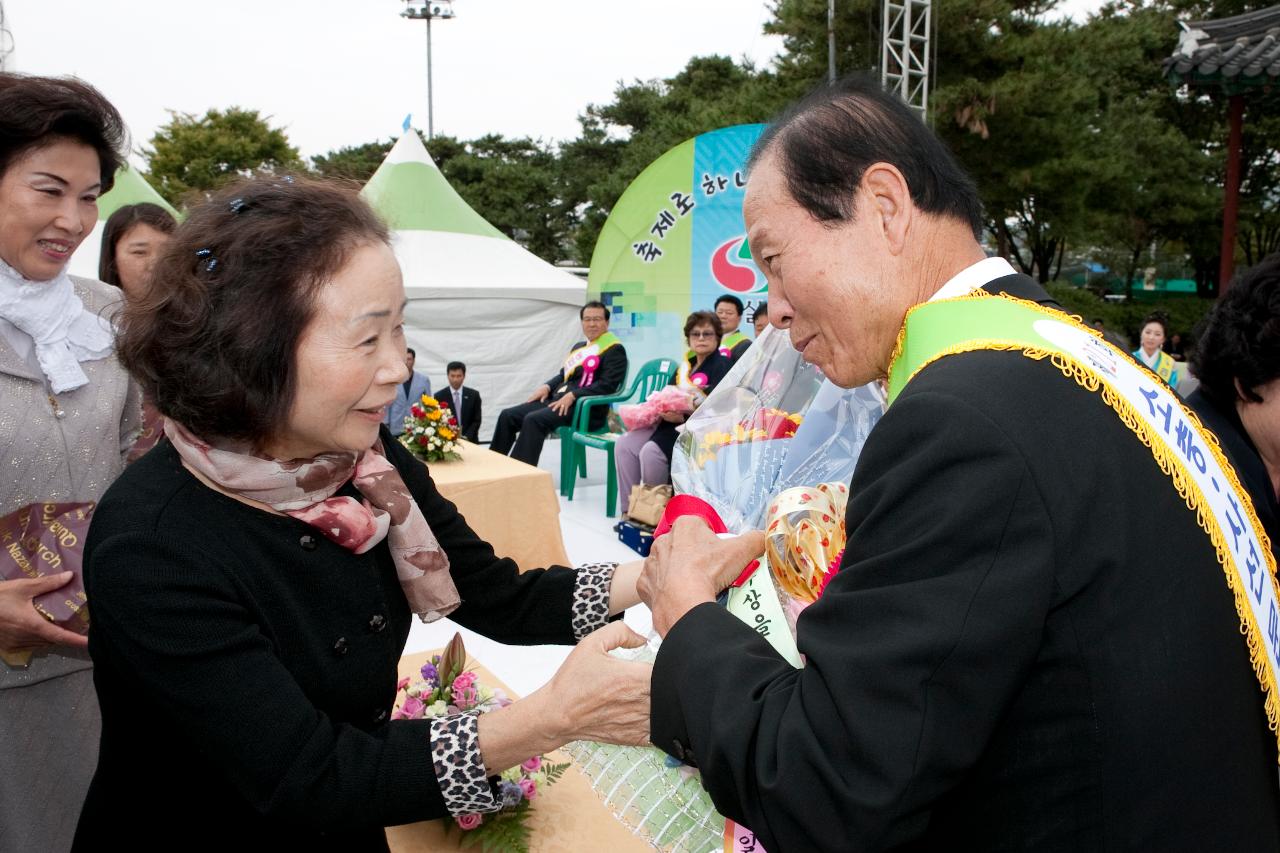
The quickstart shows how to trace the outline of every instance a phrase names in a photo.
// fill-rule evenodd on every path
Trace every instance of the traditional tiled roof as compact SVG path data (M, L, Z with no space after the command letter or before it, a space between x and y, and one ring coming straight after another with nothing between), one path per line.
M1178 46L1174 54L1163 62L1164 74L1179 83L1218 85L1231 92L1259 85L1274 84L1280 77L1280 5L1218 20L1183 23Z

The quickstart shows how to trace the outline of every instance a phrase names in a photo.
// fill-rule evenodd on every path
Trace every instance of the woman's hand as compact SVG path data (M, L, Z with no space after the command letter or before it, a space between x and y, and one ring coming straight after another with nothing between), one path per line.
M662 419L670 423L677 424L683 423L687 420L688 416L686 413L671 411L666 411L661 414Z
M33 606L32 599L65 586L74 577L70 571L58 574L32 579L0 581L0 648L9 651L24 651L52 645L62 645L82 648L87 646L87 637L59 627L43 617Z
M645 640L620 621L608 624L580 641L547 685L507 707L478 717L479 748L488 773L497 774L531 757L549 752L575 740L590 740L631 745L646 745L649 737L650 665L616 659L607 653L614 648L635 648L643 645Z

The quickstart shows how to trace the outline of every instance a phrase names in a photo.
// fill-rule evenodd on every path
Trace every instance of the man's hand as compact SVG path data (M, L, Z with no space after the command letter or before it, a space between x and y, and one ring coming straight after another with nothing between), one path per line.
M651 609L654 629L662 636L687 612L702 603L714 601L717 594L735 580L749 562L763 554L764 536L762 531L750 531L734 538L719 539L700 518L683 517L676 520L670 532L655 540L637 585L640 597Z
M563 417L567 417L572 411L573 406L576 399L572 392L568 392L557 400L549 404L548 408L557 414Z
M672 411L669 411L661 413L661 418L666 421L673 424L679 424L683 423L688 419L688 415L685 413Z
M539 402L544 400L551 394L551 388L544 384L538 387L526 401L527 402Z
M59 574L31 579L23 579L0 582L0 648L9 651L25 651L51 645L61 645L85 648L88 643L87 637L59 627L43 617L32 604L32 599L65 586L74 577L70 571Z

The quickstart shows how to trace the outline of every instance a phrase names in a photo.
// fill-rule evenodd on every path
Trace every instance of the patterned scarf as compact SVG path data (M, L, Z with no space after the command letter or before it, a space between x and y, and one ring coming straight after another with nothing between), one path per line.
M164 431L186 464L223 490L257 502L315 527L330 540L354 553L363 554L387 538L400 583L411 608L425 622L433 622L458 607L461 599L449 571L449 561L397 470L387 461L380 441L361 454L332 452L307 459L286 462L254 455L243 450L212 447L172 419L165 419ZM365 499L333 495L349 479Z

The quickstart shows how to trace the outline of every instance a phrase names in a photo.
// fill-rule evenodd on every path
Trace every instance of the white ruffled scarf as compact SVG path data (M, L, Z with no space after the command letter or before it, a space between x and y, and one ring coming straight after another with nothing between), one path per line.
M4 261L0 259L0 316L33 339L38 362L54 394L74 390L89 382L79 362L103 359L112 353L115 337L114 328L108 320L87 310L75 291L65 268L52 280L34 281L26 278Z

